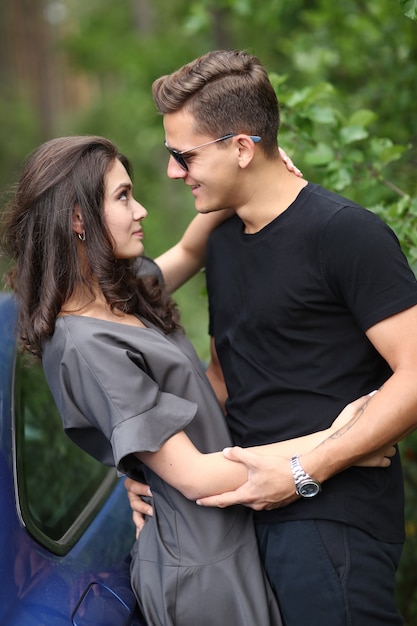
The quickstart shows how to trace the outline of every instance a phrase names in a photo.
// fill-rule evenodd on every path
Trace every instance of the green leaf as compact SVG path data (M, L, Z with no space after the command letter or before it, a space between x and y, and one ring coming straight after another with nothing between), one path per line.
M335 109L329 106L313 106L304 113L305 116L310 118L312 121L323 124L335 124L337 120L337 117Z
M341 192L352 183L352 176L350 172L345 168L341 167L332 173L328 180L328 182L331 188L340 193Z
M400 7L401 7L405 16L413 20L417 20L417 0L399 0Z
M367 138L369 134L366 129L361 126L348 126L341 129L340 136L342 141L345 145Z
M406 150L408 149L407 146L399 145L395 145L390 139L384 138L376 138L371 141L371 147L372 151L382 164L386 165L391 162L399 159Z
M277 93L279 100L282 100L283 95L279 92L279 88L288 80L288 75L284 74L285 75L274 73L276 72L272 72L268 74L270 81L274 89Z
M303 89L294 91L287 99L287 105L290 107L295 107L303 104L305 105L311 103L317 104L318 101L328 98L335 93L335 89L331 84L322 82L310 87L303 88Z
M209 27L210 21L209 15L204 6L197 4L193 4L190 9L189 15L187 17L184 21L184 29L185 33L189 35L200 32Z
M306 164L314 166L323 166L329 163L334 160L334 153L330 146L323 143L319 143L314 150L308 152L305 156L305 160Z
M377 116L375 112L367 109L360 109L353 114L349 119L349 126L358 126L367 127L372 123L377 120Z
M231 8L235 10L237 15L242 16L246 16L250 15L253 8L251 5L251 0L232 0L234 1L230 2Z

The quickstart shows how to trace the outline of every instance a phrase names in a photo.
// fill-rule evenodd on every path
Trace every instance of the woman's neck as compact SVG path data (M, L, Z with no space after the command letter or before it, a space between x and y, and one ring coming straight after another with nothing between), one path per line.
M108 321L121 323L127 325L145 327L145 325L135 316L116 309L111 309L104 296L101 290L84 291L78 290L65 302L61 309L59 316L74 315L84 317L89 317Z
M87 287L85 286L78 286L68 299L63 304L61 308L60 314L71 314L84 315L89 314L89 310L95 310L109 308L105 299L103 292L98 287L92 286Z

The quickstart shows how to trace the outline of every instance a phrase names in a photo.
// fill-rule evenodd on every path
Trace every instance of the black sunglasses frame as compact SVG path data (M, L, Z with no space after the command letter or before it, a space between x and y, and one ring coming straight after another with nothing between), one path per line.
M179 151L173 148L171 148L167 145L166 140L164 143L165 147L178 164L186 171L188 171L188 165L183 155L196 150L215 143L226 140L238 135L238 133L231 133L214 140L204 143L189 149L183 151ZM261 142L261 137L256 135L247 135L256 143Z

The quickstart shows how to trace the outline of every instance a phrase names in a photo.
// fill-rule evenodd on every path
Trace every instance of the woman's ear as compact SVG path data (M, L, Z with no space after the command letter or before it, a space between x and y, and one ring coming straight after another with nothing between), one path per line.
M84 232L84 227L82 215L80 208L76 205L73 210L72 221L72 225L74 232L78 234L78 235L82 235Z

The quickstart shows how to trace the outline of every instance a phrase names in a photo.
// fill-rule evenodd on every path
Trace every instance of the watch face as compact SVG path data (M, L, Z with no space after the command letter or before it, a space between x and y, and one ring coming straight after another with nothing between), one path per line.
M298 491L299 495L305 498L315 497L321 490L320 484L312 479L307 480L303 481L298 485Z

